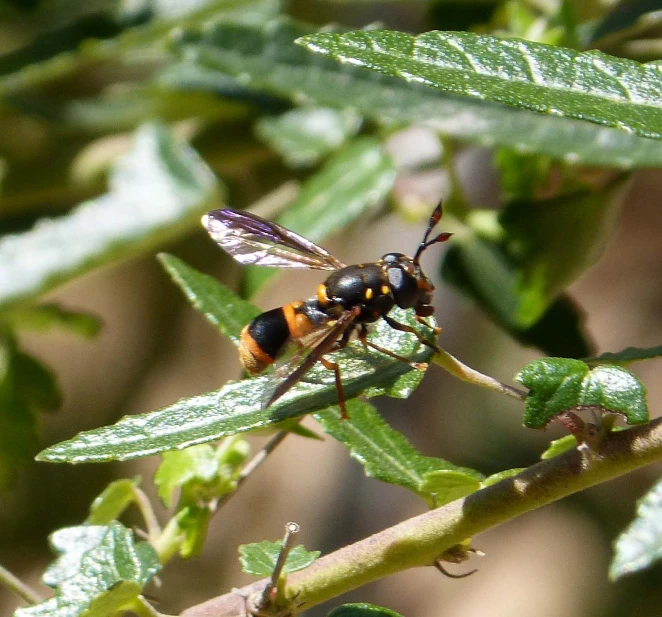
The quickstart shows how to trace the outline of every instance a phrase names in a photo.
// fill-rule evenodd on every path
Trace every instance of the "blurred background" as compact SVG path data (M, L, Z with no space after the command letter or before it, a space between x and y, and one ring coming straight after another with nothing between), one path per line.
M128 150L134 128L153 118L170 124L178 138L189 142L227 187L226 203L233 207L284 205L311 173L310 168L290 166L255 133L256 119L286 112L289 102L267 95L170 89L156 79L175 65L163 49L144 48L130 61L108 48L120 37L154 23L169 31L208 2L23 0L0 4L0 234L23 232L42 216L57 216L105 191L106 172L116 157ZM194 224L136 257L92 271L48 293L46 300L98 316L104 325L98 337L85 340L60 331L20 334L20 347L55 372L64 398L60 410L39 417L40 441L45 446L131 414L152 411L184 397L213 390L241 374L235 348L192 309L155 259L156 251L167 251L231 286L240 284L241 270L216 248L200 225ZM370 601L412 617L548 617L658 616L662 600L661 567L609 584L607 577L612 542L633 517L636 500L652 485L661 470L656 466L561 501L475 538L474 545L488 555L449 569L456 574L478 566L479 572L465 580L450 580L432 568L406 572L359 590L308 613L317 617L344 601ZM281 537L287 520L300 523L305 547L327 553L424 511L425 504L408 491L367 478L341 445L328 438L321 442L290 436L215 518L202 556L186 561L174 559L162 573L162 587L151 589L160 611L173 613L251 581L239 570L237 545ZM616 351L628 346L652 347L662 339L661 174L653 169L632 172L615 232L599 262L572 284L568 292L585 314L585 328L597 351ZM453 179L444 165L425 165L440 158L450 145L429 128L403 127L381 135L398 171L391 198L381 200L376 209L322 244L346 263L374 260L387 251L414 252L431 208L457 184L473 208L497 209L503 201L494 150L470 143L454 144ZM434 365L410 400L378 399L378 410L422 452L488 473L534 464L550 440L564 434L557 426L538 432L522 428L521 404L457 381ZM126 463L76 466L33 463L16 473L14 485L0 497L0 562L46 594L38 579L52 557L46 537L57 528L82 522L94 497L114 478L143 476L145 489L157 500L150 481L159 461L154 457ZM443 347L472 367L508 383L523 365L542 353L519 344L477 308L440 279L441 246L426 252L423 265L437 287L435 302ZM302 0L280 4L275 10L318 25L334 22L357 28L376 21L390 28L415 32L498 23L499 2L329 2ZM285 272L252 299L265 309L310 296L320 277ZM658 362L635 364L633 370L648 387L651 412L656 415L662 394ZM9 615L20 603L0 588L0 614ZM32 64L49 73L46 79L24 68ZM68 54L81 54L74 67L66 67ZM249 436L256 449L266 438ZM107 47L89 44L90 38L106 41ZM42 63L58 56L61 67Z

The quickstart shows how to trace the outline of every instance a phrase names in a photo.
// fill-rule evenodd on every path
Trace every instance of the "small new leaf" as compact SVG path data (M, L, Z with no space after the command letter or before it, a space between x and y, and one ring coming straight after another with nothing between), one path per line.
M107 525L119 517L129 505L135 501L136 495L135 490L140 483L140 478L135 478L131 479L123 479L112 482L94 500L90 507L90 514L86 520L86 524L95 526L102 525Z
M161 569L158 557L152 547L145 542L134 544L131 531L114 521L108 527L88 526L62 529L51 536L52 546L63 555L45 572L43 579L46 584L56 589L55 596L37 605L15 611L15 617L107 617L132 607L147 582Z
M610 566L609 573L611 580L616 580L625 575L644 570L662 558L662 481L658 481L656 485L638 502L636 516L634 520L616 541L614 557Z
M516 379L531 390L525 404L524 425L530 428L542 428L561 412L590 407L596 407L607 411L623 414L629 424L639 424L647 422L649 418L646 400L646 389L632 373L618 366L602 365L591 369L584 361L562 358L546 358L532 362L525 367L516 375Z
M263 577L271 575L275 568L278 557L283 546L283 541L264 541L256 543L239 545L240 562L243 571L250 575ZM286 574L304 569L314 562L320 555L320 551L307 551L303 545L298 545L292 548L288 555L282 573Z
M584 359L586 363L606 363L620 365L627 365L634 362L662 357L662 346L648 348L641 348L629 347L617 352L607 352L603 353L598 356Z

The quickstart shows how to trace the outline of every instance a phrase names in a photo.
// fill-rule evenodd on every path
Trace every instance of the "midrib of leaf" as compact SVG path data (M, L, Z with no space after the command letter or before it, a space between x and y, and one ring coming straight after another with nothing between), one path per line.
M393 76L428 85L444 91L548 113L626 129L644 137L659 139L662 135L662 73L658 65L646 65L609 56L601 52L583 52L515 39L507 39L457 32L430 32L414 37L404 33L385 31L362 31L344 34L322 33L302 37L298 42L312 51L332 57L338 61L369 68Z
M375 452L380 452L384 458L392 463L403 475L412 479L412 486L417 488L421 482L421 477L409 467L403 464L400 459L390 455L387 450L380 446L378 442L368 438L365 432L357 430L357 428L349 422L346 428L356 436L360 437L364 443L369 445ZM401 446L393 441L391 438L380 432L380 437L393 447L389 451L396 452L400 451ZM351 418L351 410L350 415Z

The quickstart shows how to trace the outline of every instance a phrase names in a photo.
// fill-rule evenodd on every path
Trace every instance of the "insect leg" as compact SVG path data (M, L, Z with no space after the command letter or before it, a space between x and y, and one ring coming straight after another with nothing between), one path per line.
M367 335L368 331L366 326L363 325L358 335L359 339L364 346L371 348L397 360L404 362L419 370L424 370L428 367L427 363L421 363L412 361L407 358L367 340Z
M341 419L346 420L349 418L346 406L346 401L339 366L337 363L323 357L319 359L325 368L334 372L335 376L335 384L338 398L338 402L341 412Z
M437 335L441 334L442 330L442 328L437 326L433 326L427 322L424 318L418 315L415 316L417 322L423 325L431 330Z
M388 325L396 330L414 334L421 343L426 345L435 351L440 351L437 345L429 341L419 332L412 327L401 323L394 320L385 314L383 317Z

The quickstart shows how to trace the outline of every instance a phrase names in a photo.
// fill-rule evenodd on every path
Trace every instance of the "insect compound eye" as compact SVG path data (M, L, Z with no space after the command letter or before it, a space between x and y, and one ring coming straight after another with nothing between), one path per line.
M386 273L391 290L395 301L398 306L402 308L411 308L417 304L419 296L419 291L416 278L401 266L388 268Z

